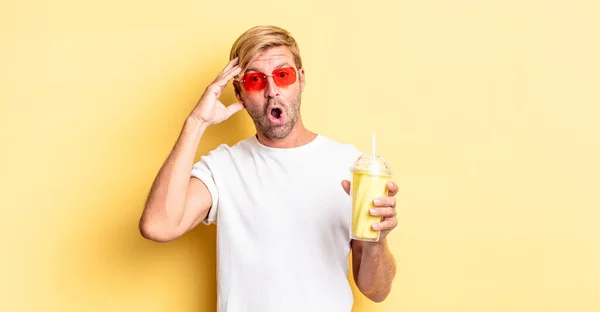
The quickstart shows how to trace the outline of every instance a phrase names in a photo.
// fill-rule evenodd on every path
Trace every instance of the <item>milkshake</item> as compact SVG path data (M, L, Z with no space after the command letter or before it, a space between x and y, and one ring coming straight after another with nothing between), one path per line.
M373 136L372 150L370 154L365 153L358 158L351 169L352 174L350 195L352 200L352 221L350 238L357 240L372 241L379 241L380 231L372 229L372 225L381 221L381 217L371 215L369 210L375 207L372 201L376 198L388 196L387 184L391 177L390 167L381 156L375 154L375 136Z

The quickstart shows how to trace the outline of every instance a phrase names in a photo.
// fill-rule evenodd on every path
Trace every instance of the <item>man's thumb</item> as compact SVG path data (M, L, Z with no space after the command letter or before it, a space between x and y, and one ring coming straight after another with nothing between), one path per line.
M349 195L350 193L350 183L351 185L350 181L346 180L343 180L342 182L342 186L345 192Z
M230 116L244 109L244 108L243 104L237 102L228 106L227 109L229 112L229 114Z

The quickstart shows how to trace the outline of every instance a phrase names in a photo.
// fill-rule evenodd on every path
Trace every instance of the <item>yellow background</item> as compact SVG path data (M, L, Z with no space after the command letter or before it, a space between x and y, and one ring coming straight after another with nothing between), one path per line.
M73 1L10 1L0 4L0 131L1 214L0 311L215 311L215 227L202 226L173 243L160 244L142 240L136 225L150 184L177 137L183 121L207 85L226 63L230 46L245 29L258 24L277 24L291 31L300 43L308 80L303 99L303 115L308 128L367 151L371 132L377 132L379 151L390 162L402 191L398 194L399 226L390 237L390 246L399 263L391 296L383 303L374 305L357 293L355 311L540 311L600 311L600 198L600 95L600 6L597 1L473 1L198 1ZM198 156L222 143L232 144L253 133L253 125L244 111L221 125L210 128L200 146ZM234 101L231 85L223 99L227 103Z

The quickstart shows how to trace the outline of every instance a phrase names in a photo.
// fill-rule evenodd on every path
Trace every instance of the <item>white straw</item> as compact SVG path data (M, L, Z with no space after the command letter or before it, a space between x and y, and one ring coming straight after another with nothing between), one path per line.
M374 132L372 135L372 155L374 156L376 152L376 137Z

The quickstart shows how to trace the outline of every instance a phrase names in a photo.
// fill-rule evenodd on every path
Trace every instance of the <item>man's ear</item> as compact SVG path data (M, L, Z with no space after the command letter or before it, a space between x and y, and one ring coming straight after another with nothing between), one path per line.
M241 92L239 82L235 81L233 83L234 91L237 101L243 104L245 108L245 105L242 100L240 92Z
M303 68L299 70L299 74L300 88L301 93L304 89L305 83L305 73Z

